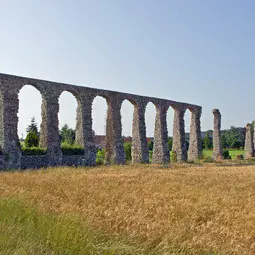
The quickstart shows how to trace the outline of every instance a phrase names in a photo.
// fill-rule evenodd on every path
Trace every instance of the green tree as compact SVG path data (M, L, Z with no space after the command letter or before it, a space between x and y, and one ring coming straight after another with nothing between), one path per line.
M74 130L67 125L66 123L61 129L60 132L60 137L61 143L66 143L71 145L74 144L75 138L75 130Z
M212 149L213 145L212 143L212 139L210 138L210 134L207 130L205 137L203 141L203 145L205 149Z
M228 145L226 132L225 130L224 133L223 131L221 135L222 147L224 149L229 148L229 143Z
M27 135L25 141L25 147L38 147L39 143L39 135L34 131L30 131Z
M169 151L172 151L173 139L173 137L168 137L168 145Z
M226 140L229 148L238 149L241 147L244 147L245 139L245 135L243 129L232 126L231 127L229 130L226 130Z
M131 149L132 146L130 142L125 142L124 145L125 158L126 162L130 161L132 160Z
M27 133L34 132L38 135L39 135L37 124L35 120L35 117L32 117L31 119L31 123L29 125L26 130Z
M153 140L149 141L148 145L149 151L153 151L154 142L152 141Z

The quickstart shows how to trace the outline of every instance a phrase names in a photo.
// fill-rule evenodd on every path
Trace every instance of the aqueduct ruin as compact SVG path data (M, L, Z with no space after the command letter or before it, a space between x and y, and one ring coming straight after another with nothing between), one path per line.
M60 145L59 130L58 126L59 98L62 92L67 91L73 94L78 102L76 124L76 143L84 147L84 154L82 158L83 165L95 165L96 151L93 140L92 119L92 104L95 97L100 96L106 99L108 106L106 124L106 162L120 164L124 164L125 160L122 134L121 113L121 106L123 101L127 100L133 104L134 110L132 129L132 161L135 163L149 163L149 154L146 136L145 113L146 106L150 101L156 106L156 113L154 137L153 163L166 163L170 161L167 143L168 133L166 119L168 107L172 107L174 111L173 142L173 149L176 153L178 161L193 160L198 159L201 152L201 133L200 120L202 108L200 106L168 100L98 89L91 88L35 79L4 74L0 74L0 144L3 155L1 156L0 165L2 169L26 167L31 167L31 165L42 166L61 165L67 160L63 157ZM42 94L42 103L41 110L42 120L40 132L40 146L47 149L47 155L41 156L23 156L20 147L17 129L18 125L18 120L19 100L18 95L21 88L26 85L31 85L37 89ZM190 141L188 156L185 143L185 131L184 114L186 110L191 110Z

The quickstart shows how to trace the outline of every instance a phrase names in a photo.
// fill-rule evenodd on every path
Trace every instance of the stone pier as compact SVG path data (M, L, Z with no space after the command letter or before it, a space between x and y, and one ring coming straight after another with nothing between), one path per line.
M108 164L114 163L115 164L124 164L125 162L125 157L124 150L122 133L121 112L120 113L121 109L122 100L119 100L118 97L111 97L113 98L107 100L108 108L107 112L106 129L106 140L105 163Z
M176 152L177 160L179 162L186 161L187 159L187 150L185 140L185 129L184 116L186 109L187 108L181 107L177 107L179 108L175 108L174 115L174 120L173 139L173 151Z
M42 115L41 134L40 145L45 148L47 148L47 150L51 163L51 165L61 165L62 159L62 153L60 145L59 126L58 116L59 110L59 104L58 100L59 96L58 92L53 89L43 96L42 107Z
M92 105L94 98L93 96L85 95L80 95L78 98L77 116L76 125L76 143L84 148L84 162L83 162L85 166L91 166L95 165L96 161L96 148L94 142L94 136L92 126Z
M189 144L188 159L191 161L199 159L201 155L202 150L201 131L200 119L201 115L201 109L197 109L193 110L192 108L191 112L191 116L190 135Z
M154 142L153 153L152 162L156 164L167 163L170 161L170 155L168 145L168 135L166 117L168 106L161 105L157 105L156 108L155 130L154 133Z
M214 160L218 160L222 159L222 148L221 135L220 130L221 132L221 115L219 110L218 109L214 109L213 112L214 118L214 122L213 139L213 158Z
M132 126L132 162L135 163L149 163L149 153L147 141L146 137L146 133L145 116L146 102L140 102L134 105L133 125Z
M247 159L252 158L254 155L254 151L253 134L253 129L251 124L249 123L247 123L246 128L245 143L245 147L244 158Z

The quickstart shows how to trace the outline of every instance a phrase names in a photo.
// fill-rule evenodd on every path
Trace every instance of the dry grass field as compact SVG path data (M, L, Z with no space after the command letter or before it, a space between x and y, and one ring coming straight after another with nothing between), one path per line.
M176 165L167 167L148 165L133 165L106 167L84 168L54 168L45 170L17 172L0 172L0 254L255 254L255 166L223 166L216 164L195 165L190 164Z

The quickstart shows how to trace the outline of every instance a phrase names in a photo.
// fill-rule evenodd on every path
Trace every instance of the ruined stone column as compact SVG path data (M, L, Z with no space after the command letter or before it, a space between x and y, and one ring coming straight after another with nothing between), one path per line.
M4 169L15 169L20 168L21 164L21 153L18 135L18 129L17 131L18 123L18 117L17 115L19 106L18 91L14 89L8 88L5 90L1 90L0 93L0 145L4 155Z
M83 122L83 106L80 98L79 100L77 100L76 118L75 138L75 144L79 145L80 146L84 147L85 143L84 144L84 139Z
M62 162L62 153L60 145L59 128L58 111L59 113L59 104L58 100L59 96L58 94L54 93L54 91L47 91L47 95L43 95L42 106L42 120L40 132L40 146L46 148L47 148L47 152L49 157L49 161L50 165L60 165Z
M146 103L142 102L139 102L138 104L134 106L133 124L132 129L132 162L135 163L149 163L149 153L146 135L145 115Z
M84 148L84 165L88 166L92 166L95 165L96 157L96 148L94 142L94 136L92 126L92 109L93 97L88 96L80 97L79 101L78 102L77 112L76 133L76 143Z
M198 160L200 156L202 151L201 132L200 118L201 116L201 109L192 110L191 115L190 136L189 143L188 159L192 161L193 160Z
M187 159L187 150L185 140L185 129L184 116L186 109L179 108L175 108L174 117L173 136L173 146L172 150L173 152L175 151L176 153L178 163L179 162L188 160Z
M253 147L254 151L253 154L255 157L255 121L253 121L252 130L253 143Z
M153 151L152 162L158 164L164 163L168 163L170 160L170 155L168 145L168 135L166 117L168 107L159 105L157 105L156 108L155 130L154 133L154 144Z
M247 159L252 158L254 155L254 145L253 140L252 125L249 123L247 123L246 128L245 145L245 149L244 158Z
M213 159L216 160L222 159L222 149L221 132L220 134L221 126L221 115L219 110L218 109L214 109L213 111L214 119L214 123L213 140Z
M118 164L124 164L125 162L125 157L123 141L122 133L121 112L120 113L121 109L122 100L121 100L116 97L111 97L111 98L107 100L108 108L107 112L106 129L106 141L105 162L107 164L113 163Z

